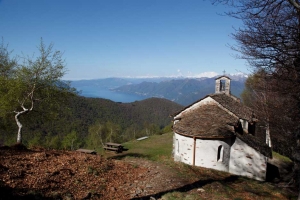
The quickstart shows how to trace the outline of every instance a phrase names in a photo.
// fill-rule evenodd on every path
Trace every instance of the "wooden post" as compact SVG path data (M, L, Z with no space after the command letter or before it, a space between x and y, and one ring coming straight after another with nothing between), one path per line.
M193 137L194 141L193 150L193 166L195 166L195 162L196 152L196 137Z

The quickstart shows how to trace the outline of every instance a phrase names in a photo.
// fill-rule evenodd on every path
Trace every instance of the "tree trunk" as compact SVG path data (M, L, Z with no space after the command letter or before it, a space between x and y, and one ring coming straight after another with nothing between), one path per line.
M22 125L19 120L20 112L18 112L15 116L15 120L17 124L18 128L17 139L17 143L20 144L22 143Z
M294 156L294 167L295 179L297 182L299 194L298 192L298 200L300 200L300 126L298 125L296 129L296 134L295 132L297 146L293 153L294 153L293 158ZM297 84L299 88L300 80L300 55L298 55L298 57L294 63L297 75ZM300 118L300 93L299 89L298 89L296 97L297 98L298 114L298 121ZM299 27L300 25L300 12L299 14ZM300 34L299 37L300 39Z
M268 122L266 129L266 144L270 147L272 147L271 142L270 130L269 125L269 119Z
M27 109L22 110L24 111L18 112L14 112L16 113L15 117L15 121L16 121L18 127L17 140L17 144L22 144L22 125L19 119L19 117L23 114L27 113L29 110Z

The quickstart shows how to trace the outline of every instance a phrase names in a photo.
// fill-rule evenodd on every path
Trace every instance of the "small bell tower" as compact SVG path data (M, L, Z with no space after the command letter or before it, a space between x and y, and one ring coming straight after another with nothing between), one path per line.
M222 75L224 76L221 76L215 79L215 93L224 93L228 95L232 94L231 93L230 90L230 84L231 80L228 76Z

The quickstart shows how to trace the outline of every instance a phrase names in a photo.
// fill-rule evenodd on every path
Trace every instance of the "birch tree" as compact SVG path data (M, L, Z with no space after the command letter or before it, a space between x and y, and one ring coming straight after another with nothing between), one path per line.
M88 132L88 136L86 138L86 146L91 149L101 149L104 145L105 142L103 140L103 125L99 122L96 121L94 124L89 127Z
M40 45L38 47L39 55L30 57L29 56L22 59L24 61L20 64L18 64L12 76L4 80L6 87L6 91L1 91L2 95L0 100L1 104L1 110L7 113L14 113L14 118L18 128L17 137L17 143L22 143L22 131L23 125L21 122L22 117L25 117L37 107L42 107L46 109L41 112L51 112L51 109L54 104L59 104L59 101L63 101L63 97L66 97L75 91L69 86L69 84L61 80L66 71L65 64L60 51L53 50L53 44L46 46L41 39Z

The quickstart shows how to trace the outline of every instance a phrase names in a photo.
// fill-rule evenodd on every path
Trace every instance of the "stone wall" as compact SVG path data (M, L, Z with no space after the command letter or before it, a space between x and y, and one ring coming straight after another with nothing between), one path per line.
M198 137L195 142L193 137L188 137L178 134L174 133L173 144L173 150L174 160L182 162L191 165L214 169L231 173L237 175L244 176L258 180L264 181L266 177L266 172L267 158L263 155L248 145L238 138L232 139L231 138L225 139L199 139ZM195 151L194 150L194 142L196 145ZM194 162L194 152L195 152L195 163Z
M247 177L262 181L264 181L266 177L266 173L267 159L266 157L248 145L238 138L237 137L231 148L230 156L229 171L230 173Z
M210 140L196 139L196 148L195 161L195 165L198 166L215 169L217 170L229 172L230 147L230 139L216 140Z
M174 160L177 161L183 162L187 164L192 165L193 163L193 146L194 142L193 138L183 136L175 133L174 136L174 143L173 148L174 148L173 152L174 156Z

